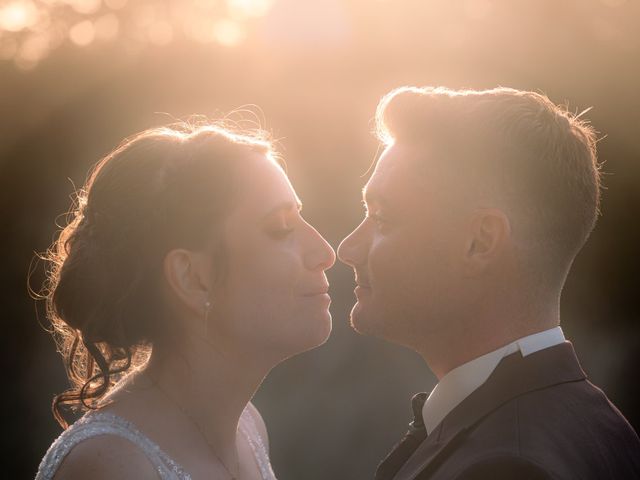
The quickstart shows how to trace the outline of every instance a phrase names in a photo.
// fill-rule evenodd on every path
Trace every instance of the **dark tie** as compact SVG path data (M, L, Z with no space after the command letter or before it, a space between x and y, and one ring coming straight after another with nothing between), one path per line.
M391 480L393 477L409 458L427 436L422 415L422 408L428 396L424 391L413 396L412 401L413 420L409 423L409 429L402 439L379 465L375 474L375 480Z

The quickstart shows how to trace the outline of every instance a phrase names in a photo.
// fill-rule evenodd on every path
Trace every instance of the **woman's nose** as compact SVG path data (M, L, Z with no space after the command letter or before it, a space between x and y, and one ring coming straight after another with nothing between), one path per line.
M305 259L307 266L310 270L326 270L330 268L334 265L336 258L336 254L334 250L331 246L317 230L309 225L309 227L312 231L312 247L307 253Z

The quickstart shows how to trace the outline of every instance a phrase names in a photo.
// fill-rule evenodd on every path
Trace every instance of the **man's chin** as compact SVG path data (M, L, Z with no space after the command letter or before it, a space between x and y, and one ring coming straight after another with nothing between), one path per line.
M406 331L402 329L398 330L401 326L401 322L397 322L397 317L385 311L385 314L375 309L370 308L368 305L364 308L360 303L356 303L353 308L350 315L350 325L356 332L362 335L372 336L388 342L410 348L413 348L411 338L407 338Z
M369 335L380 336L381 332L380 333L376 327L376 319L368 312L363 307L358 301L351 310L350 317L350 326L358 333L364 335Z

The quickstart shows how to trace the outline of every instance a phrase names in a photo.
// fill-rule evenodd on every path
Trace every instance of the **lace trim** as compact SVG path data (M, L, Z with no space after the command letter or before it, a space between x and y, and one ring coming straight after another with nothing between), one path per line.
M191 480L190 476L157 445L140 432L132 423L114 414L106 412L90 412L76 422L56 439L45 455L39 467L35 480L47 480L52 479L65 457L78 443L95 436L107 434L115 435L127 439L142 450L156 470L161 480Z
M271 466L266 448L262 438L255 424L253 416L245 409L240 419L239 425L239 429L245 437L251 448L254 454L254 458L260 471L261 476L263 480L277 480Z
M125 419L109 412L90 412L76 422L59 436L51 445L41 462L35 480L48 480L52 479L67 454L79 443L91 437L107 434L117 435L128 440L141 449L154 467L162 480L191 480L190 476L181 465L174 461L156 444L138 430L132 423ZM263 480L276 480L264 443L257 429L252 415L245 409L240 419L239 430L245 437L253 452L255 460Z

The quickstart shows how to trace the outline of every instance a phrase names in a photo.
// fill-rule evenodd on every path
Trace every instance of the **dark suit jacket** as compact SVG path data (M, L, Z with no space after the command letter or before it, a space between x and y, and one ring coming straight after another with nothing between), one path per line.
M486 382L461 403L426 437L420 417L416 419L407 435L378 467L375 480L423 480L456 479L460 480L499 479L527 480L532 479L640 479L640 440L630 425L602 391L587 381L569 342L522 357L519 352L504 358ZM414 406L416 415L422 409Z

